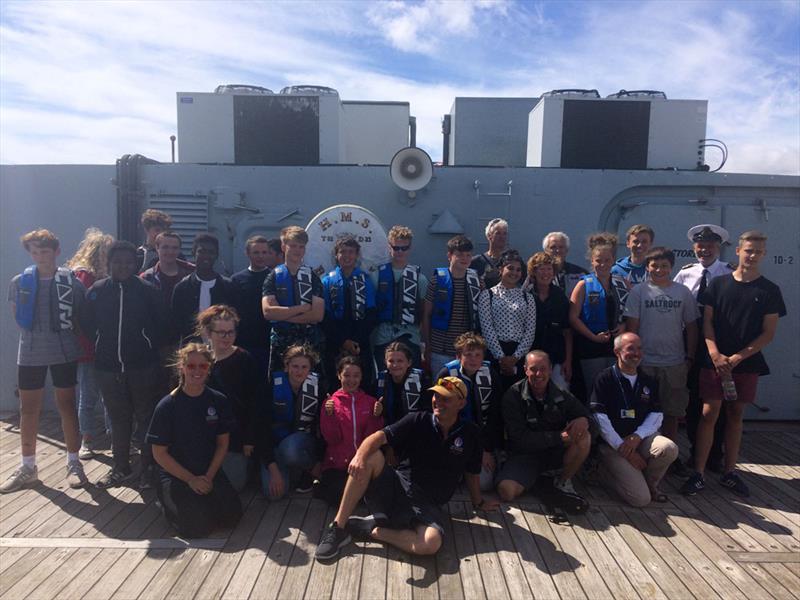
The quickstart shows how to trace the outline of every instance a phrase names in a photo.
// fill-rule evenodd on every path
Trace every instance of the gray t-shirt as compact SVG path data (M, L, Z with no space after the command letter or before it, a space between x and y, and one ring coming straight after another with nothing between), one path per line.
M673 282L667 287L658 287L647 280L631 288L624 310L624 316L639 319L639 335L642 341L643 351L642 365L662 367L680 365L685 359L685 352L683 336L684 325L695 321L700 316L692 292L686 286Z
M20 329L20 335L17 364L21 366L46 366L76 361L82 355L76 331L60 329L54 332L51 322L51 307L53 278L47 279L39 279L32 331ZM77 315L82 305L85 295L85 288L77 278L73 277L73 315ZM16 299L20 274L13 278L9 287L8 301L14 303Z

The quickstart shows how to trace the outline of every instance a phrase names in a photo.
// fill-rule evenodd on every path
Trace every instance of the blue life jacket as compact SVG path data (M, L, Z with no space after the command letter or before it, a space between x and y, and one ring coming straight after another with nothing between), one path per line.
M342 273L341 268L337 266L335 270L329 272L322 282L325 294L325 310L334 316L336 320L344 320L345 296L346 292L350 294L351 315L353 320L363 320L366 314L366 310L375 306L375 294L373 286L366 273L356 267L349 278L349 285Z
M291 275L286 265L282 264L275 268L276 298L280 306L289 307L301 304L310 304L312 300L313 280L311 268L305 265L300 266L294 278ZM272 320L272 325L279 328L288 327L289 323L282 321L276 321ZM298 302L295 301L295 295L294 284L296 280L300 297Z
M393 423L409 413L426 409L421 403L422 397L422 380L423 370L412 367L403 383L401 398L394 398L394 386L391 381L391 375L385 370L380 372L378 376L378 396L383 398L384 410L387 425Z
M378 288L376 292L376 302L378 310L378 322L389 322L399 325L413 325L419 323L418 297L419 273L419 266L407 265L403 271L398 286L396 284L391 263L387 263L379 267L378 280Z
M611 275L611 288L616 300L615 317L609 323L606 304L606 291L595 274L586 274L581 279L585 283L584 298L581 310L581 319L591 332L597 334L615 328L622 318L622 314L628 293L627 286L623 278L615 275Z
M50 307L51 311L50 320L53 331L74 329L74 313L73 309L74 301L73 278L72 271L65 267L59 267L54 275L52 286L46 293L54 294L56 298L51 298ZM39 290L38 268L32 264L22 272L18 280L17 291L15 298L15 318L19 326L25 330L32 331L33 327L37 297Z
M449 268L442 267L435 269L436 282L437 286L431 320L431 327L444 332L448 329L452 313L453 299L453 284ZM477 302L480 291L480 282L477 272L469 267L466 271L466 290L467 294L466 303L471 330L477 329L477 321L478 315Z
M302 384L299 396L301 403L299 419L295 419L295 396L290 386L288 374L282 371L274 372L273 379L272 426L275 445L294 432L302 432L313 433L314 425L317 421L319 412L320 389L318 374L311 372Z
M467 402L461 412L461 417L482 426L487 424L490 411L492 389L492 377L489 361L483 361L482 365L475 374L473 387L473 380L462 373L460 360L456 359L445 364L444 368L448 370L449 376L458 377L464 382L467 389Z

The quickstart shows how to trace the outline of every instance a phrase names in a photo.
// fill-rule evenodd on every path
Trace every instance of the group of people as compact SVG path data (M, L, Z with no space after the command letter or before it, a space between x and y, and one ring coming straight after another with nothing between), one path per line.
M718 259L729 232L715 225L698 225L687 232L698 260L674 273L675 255L669 248L654 246L654 230L637 224L625 236L630 255L616 261L617 237L604 231L587 240L588 271L566 260L571 242L564 232L550 232L528 260L508 247L508 223L495 218L485 227L489 250L475 257L472 241L461 234L447 241L447 262L428 277L410 259L414 232L398 225L388 231L389 261L371 272L360 267L360 245L354 237L340 237L333 248L335 267L321 276L303 262L308 235L300 226L285 227L277 240L255 235L246 241L247 268L229 278L215 271L220 242L210 233L196 235L187 261L168 214L148 209L141 220L148 238L140 248L91 229L66 267L58 267L59 240L43 228L20 238L34 263L11 281L9 296L20 331L19 366L21 465L0 487L3 494L38 483L35 444L46 374L50 371L67 447L67 481L72 488L88 484L80 461L92 458L99 433L95 409L104 406L114 466L94 484L103 489L127 483L134 475L130 453L140 451L139 486L156 490L164 515L183 536L198 537L239 520L242 510L237 493L255 478L268 498L281 498L289 490L310 491L338 509L317 547L318 559L332 559L353 537L385 541L411 553L436 553L443 540L442 508L463 480L476 510L494 510L499 502L482 494L492 490L506 503L534 487L543 474L568 512L588 507L571 482L590 456L596 456L609 486L634 507L668 500L658 485L668 469L687 478L680 491L692 495L704 490L706 468L720 472L722 485L743 496L749 489L736 470L744 407L755 400L758 377L769 372L760 350L770 342L785 308L779 287L759 274L767 237L756 231L743 232L736 245L737 265L727 265ZM688 466L678 460L678 422L685 417L693 450ZM369 517L352 515L361 500L369 507Z

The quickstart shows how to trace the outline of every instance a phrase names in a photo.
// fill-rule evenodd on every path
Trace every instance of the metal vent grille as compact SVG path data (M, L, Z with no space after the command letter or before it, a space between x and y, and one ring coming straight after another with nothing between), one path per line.
M184 255L190 258L192 242L196 234L209 231L208 199L207 195L159 194L149 196L149 208L158 209L170 215L173 220L172 229L181 236L182 244L181 248Z

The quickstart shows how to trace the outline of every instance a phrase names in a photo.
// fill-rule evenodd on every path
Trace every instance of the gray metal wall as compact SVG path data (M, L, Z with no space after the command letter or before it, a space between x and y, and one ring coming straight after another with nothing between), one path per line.
M386 229L395 224L406 224L416 232L411 259L427 271L446 262L445 243L452 233L429 234L429 228L449 216L457 228L473 238L479 251L485 248L483 230L488 219L501 216L510 222L510 244L526 255L541 249L541 238L550 230L568 231L574 242L570 260L582 263L586 235L602 228L623 233L631 223L646 222L656 229L656 242L678 250L680 265L691 260L691 248L684 232L694 224L710 222L729 227L733 236L748 228L761 228L770 235L769 254L764 264L765 275L781 285L790 315L780 322L776 339L765 351L774 373L760 382L760 401L772 408L769 418L800 419L800 319L800 177L655 171L612 171L518 168L436 168L430 184L412 199L391 182L388 167L327 166L307 167L259 167L156 164L142 167L144 205L177 206L190 201L194 215L202 198L207 198L207 226L221 238L221 259L228 272L245 267L244 240L254 232L272 236L289 224L304 226L323 209L338 204L356 204L374 211ZM114 167L3 167L3 206L29 205L29 219L3 220L3 277L7 280L27 263L14 241L21 232L41 223L77 240L95 210L113 221L114 188L108 183ZM13 391L13 324L8 316L3 322L3 407L9 407L9 390ZM29 189L30 180L53 182L52 189L70 200L55 210L40 196L51 194L47 188ZM80 198L85 200L86 209L75 209ZM6 251L18 253L6 264ZM734 259L730 247L723 256Z
M3 286L3 301L7 299L8 281L32 262L19 242L20 235L37 228L51 229L59 238L61 243L60 263L70 259L88 226L95 226L116 236L116 188L110 183L115 174L115 166L82 165L10 166L2 165L0 170L0 280ZM16 360L18 341L18 330L10 310L4 307L0 312L0 411L17 410L16 385Z

